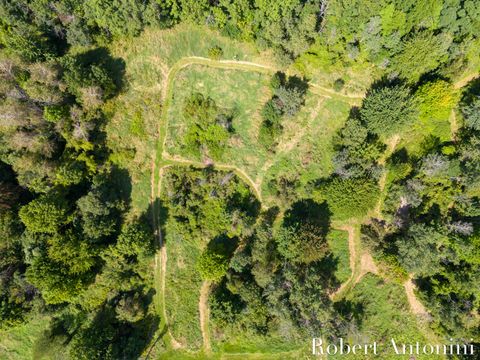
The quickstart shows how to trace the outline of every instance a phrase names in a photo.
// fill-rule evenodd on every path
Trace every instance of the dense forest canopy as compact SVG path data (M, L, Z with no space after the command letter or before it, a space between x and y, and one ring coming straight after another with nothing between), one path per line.
M41 314L50 318L44 340L65 349L72 359L136 359L158 343L154 336L167 321L155 303L154 259L166 229L189 243L201 243L194 275L210 286L208 302L212 328L221 340L238 333L277 337L296 343L312 336L345 337L361 333L368 300L346 298L336 302L333 296L342 283L335 271L339 264L329 239L335 235L334 224L360 225L360 240L391 281L399 283L413 277L420 297L431 317L430 324L438 336L451 336L480 343L480 80L480 1L471 0L356 0L289 0L285 1L245 0L146 0L59 0L0 0L0 330L15 328ZM267 206L258 197L258 183L246 184L245 175L232 168L215 169L215 163L228 163L225 150L238 142L239 110L224 107L206 92L192 91L182 101L181 114L187 123L181 150L200 161L186 161L183 167L162 162L162 172L161 191L140 211L135 210L132 184L142 171L126 165L136 155L134 146L120 153L109 140L108 128L115 114L112 103L129 90L125 59L111 55L111 42L135 38L146 29L171 29L182 22L207 27L234 41L247 42L271 57L276 66L265 89L254 127L260 147L268 156L283 154L279 145L289 128L309 105L307 97L319 72L336 77L329 94L349 96L343 86L363 71L370 73L371 81L360 104L354 105L332 140L331 172L319 178L281 173L266 184L275 201ZM219 45L207 49L210 61L223 60L224 50ZM163 142L161 132L149 140ZM140 137L146 134L131 125ZM167 108L168 101L154 105Z

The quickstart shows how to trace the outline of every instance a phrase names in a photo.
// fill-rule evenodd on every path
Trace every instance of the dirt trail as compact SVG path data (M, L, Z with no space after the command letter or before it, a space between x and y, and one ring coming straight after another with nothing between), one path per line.
M370 253L369 253L365 251L362 255L361 259L360 260L360 270L353 284L357 284L367 273L370 273L378 275L378 269Z
M203 341L204 352L208 352L207 353L211 351L210 338L209 329L208 325L209 321L208 297L210 289L210 284L208 281L204 281L201 288L198 306L199 306L200 325Z
M158 221L159 213L158 215L158 209L154 211L154 219L155 233L157 238L158 244L160 251L156 253L155 260L155 267L157 268L160 262L160 282L162 311L165 323L168 328L167 314L165 303L165 291L167 264L167 254L166 247L163 241L162 231ZM170 165L162 166L158 171L159 177L157 189L157 195L159 197L162 186L163 175L164 169ZM175 349L181 348L182 344L175 340L169 328L168 333L170 337L171 346ZM154 194L154 178L154 173L152 173L152 194ZM151 169L154 170L154 164Z
M468 75L454 83L454 87L455 89L459 89L463 87L469 83L471 81L479 77L479 74L477 73L473 73Z
M452 109L449 120L450 120L450 124L451 134L452 140L455 141L457 137L456 135L459 129L459 126L456 117L455 111L456 110Z
M410 305L411 310L414 314L419 315L425 318L429 316L429 314L423 305L417 298L414 292L415 288L415 286L412 280L412 276L411 274L409 278L404 284L404 286L408 301Z

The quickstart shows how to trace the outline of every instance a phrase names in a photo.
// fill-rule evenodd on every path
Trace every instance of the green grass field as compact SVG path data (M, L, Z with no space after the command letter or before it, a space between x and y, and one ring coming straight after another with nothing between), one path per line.
M168 262L165 287L165 304L168 320L169 327L173 338L179 342L187 349L198 350L202 344L202 337L199 325L199 309L198 305L201 283L201 279L196 268L196 262L201 252L199 242L183 238L172 226L167 226L166 233L166 238Z
M348 341L352 343L370 343L376 340L379 347L379 359L409 359L409 356L395 355L390 344L391 337L398 343L413 344L417 341L421 343L431 343L432 339L427 340L414 316L410 312L409 305L403 287L397 283L387 282L375 275L368 274L346 295L343 304L338 302L338 306L354 307L362 312L362 323L356 328L352 327ZM358 355L340 355L328 357L334 359L371 359L370 355ZM429 356L428 359L435 359L440 358L435 356Z
M168 128L166 149L171 155L198 161L202 159L192 158L182 146L184 137L189 125L182 114L183 105L187 97L194 92L199 92L212 98L220 108L235 114L233 125L235 133L231 137L221 162L236 166L247 173L256 184L260 185L267 202L274 198L268 185L269 181L280 176L289 176L294 173L302 185L319 178L328 176L332 170L332 138L338 129L342 126L348 115L350 105L340 99L323 97L308 91L305 101L305 105L297 116L291 119L286 118L283 122L284 129L274 155L265 149L258 143L258 132L261 121L259 111L271 94L268 87L269 75L251 71L219 69L201 65L191 65L178 73L175 79L172 93L175 94L168 108Z
M329 246L332 252L334 258L337 262L337 266L336 268L335 275L339 282L343 283L349 279L352 273L350 266L349 255L348 232L341 230L331 230L327 238Z
M5 331L0 331L0 359L5 360L23 360L37 358L41 358L33 355L38 355L37 352L36 344L40 337L46 330L48 326L48 317L37 317L21 325L9 329Z
M189 126L182 113L185 100L193 93L198 92L212 98L223 111L235 114L233 122L234 134L230 139L230 144L224 155L225 162L238 166L246 171L252 179L256 179L260 170L259 165L265 162L267 157L267 151L260 146L257 141L257 135L261 120L259 110L270 95L268 88L269 76L264 74L250 71L231 70L217 69L199 65L192 65L180 71L175 78L173 91L175 95L168 109L168 131L166 149L173 155L180 155L186 159L190 156L182 149L183 137Z

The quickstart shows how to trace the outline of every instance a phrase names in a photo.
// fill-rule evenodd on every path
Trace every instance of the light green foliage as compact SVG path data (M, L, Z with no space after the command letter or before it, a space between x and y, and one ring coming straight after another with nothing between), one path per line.
M334 258L336 262L335 268L335 275L339 282L343 283L349 279L351 275L352 270L350 267L350 258L348 238L348 234L346 231L338 230L330 230L327 236L328 245Z
M214 60L220 60L223 55L223 50L222 48L218 46L214 46L208 50L208 57Z
M228 259L226 255L215 251L210 249L206 249L200 256L198 260L197 267L202 279L211 281L216 282L220 281L225 275L229 265Z
M436 80L438 81L427 83L421 86L416 92L415 97L416 102L418 105L420 120L427 121L432 121L444 119L448 119L452 110L458 101L458 92L454 89L452 85L445 81L441 80Z
M351 218L361 218L367 215L368 211L373 209L378 199L379 193L378 185L370 179L359 178L357 179L347 179L343 180L339 178L335 177L320 188L318 196L327 201L334 218L340 220L345 220Z
M35 257L28 268L26 273L27 279L41 291L42 297L47 304L59 304L71 302L85 289L85 277L72 274L69 270L65 268L63 264L50 260L47 256L40 255Z
M360 110L362 120L364 121L370 131L386 138L402 130L405 126L411 124L415 115L413 102L408 88L401 86L394 86L392 87L383 87L378 89L374 89L365 99Z
M61 196L57 194L52 194L48 195L44 195L32 201L20 209L19 214L20 218L28 230L33 233L55 233L59 227L68 222L67 211L68 209L67 204Z
M84 239L79 238L79 236L71 231L67 231L64 235L56 234L47 239L48 245L48 257L68 270L69 273L76 275L88 272L95 264L95 251L92 246Z

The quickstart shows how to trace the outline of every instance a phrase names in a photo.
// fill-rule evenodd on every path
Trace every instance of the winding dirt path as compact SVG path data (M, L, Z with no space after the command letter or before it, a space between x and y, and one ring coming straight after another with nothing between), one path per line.
M203 344L204 350L207 353L211 352L210 338L209 329L208 322L209 324L209 318L208 297L210 289L210 281L204 281L201 287L199 300L198 307L199 305L200 326L203 340Z
M413 278L411 274L408 279L404 284L404 286L407 297L412 313L426 318L426 317L430 316L426 309L423 305L418 299L415 294L414 291L416 287L414 283L413 282Z

